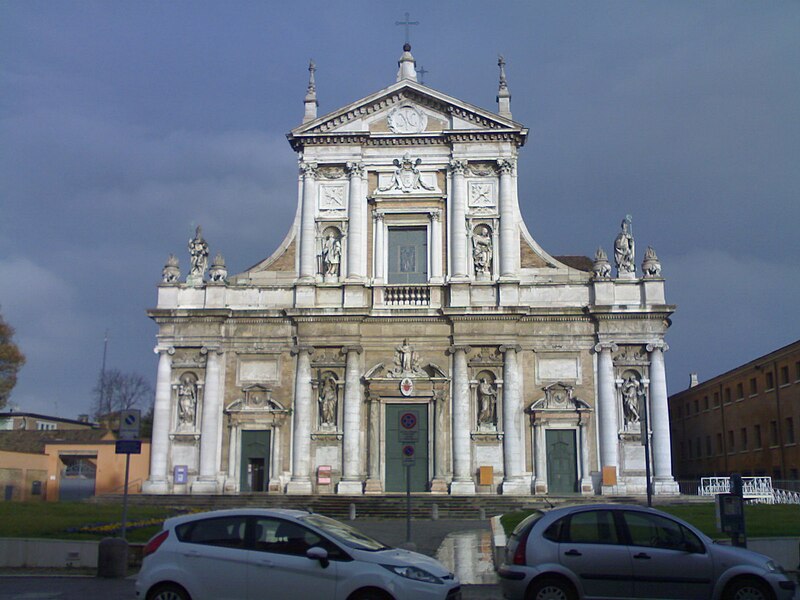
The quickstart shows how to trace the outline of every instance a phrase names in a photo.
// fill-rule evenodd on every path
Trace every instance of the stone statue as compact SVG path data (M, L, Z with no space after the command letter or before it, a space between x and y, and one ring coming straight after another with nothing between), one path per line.
M186 374L181 377L178 387L178 408L179 426L183 428L191 428L194 424L196 410L197 392L197 387L196 382L191 374Z
M324 271L324 275L329 276L338 276L339 274L341 259L341 243L338 237L333 232L329 232L323 241L322 252Z
M223 283L226 281L228 273L225 264L224 257L219 253L217 253L209 270L209 276L211 281L217 283Z
M478 425L493 425L495 422L497 390L494 385L485 377L481 379L477 389L478 395Z
M629 429L633 428L639 423L640 417L639 409L640 403L640 398L643 394L640 383L632 374L629 378L624 381L622 385L623 407L623 411L625 422L625 429Z
M319 397L320 419L322 426L335 427L336 423L337 396L336 381L333 377L328 377L325 381L320 391Z
M405 193L409 193L421 188L432 192L436 187L427 185L422 179L418 166L421 164L422 160L418 158L414 161L410 158L410 154L406 153L402 159L394 159L393 163L396 167L389 184L383 187L379 187L377 191L384 192L397 189Z
M207 242L203 239L200 225L196 229L195 237L189 241L188 248L189 248L191 264L190 268L189 277L192 281L202 282L204 278L208 260L209 252L209 248Z
M642 270L645 278L661 278L661 264L653 248L648 246L645 252L642 266Z
M408 339L404 339L403 343L395 348L395 356L394 361L395 367L389 373L389 377L395 377L411 375L425 375L425 373L420 367L420 360L419 355L408 342Z
M598 248L595 254L593 266L593 275L595 279L609 279L611 274L611 266L608 260L608 258L605 252L602 248Z
M633 235L630 227L631 219L629 214L621 223L622 230L614 241L615 260L619 276L626 274L635 272L635 244Z
M166 263L162 270L162 282L172 284L178 283L180 276L179 261L174 255L170 254Z
M491 234L489 227L485 225L479 225L473 232L472 240L473 246L473 262L476 276L487 276L491 274L492 257L493 253Z

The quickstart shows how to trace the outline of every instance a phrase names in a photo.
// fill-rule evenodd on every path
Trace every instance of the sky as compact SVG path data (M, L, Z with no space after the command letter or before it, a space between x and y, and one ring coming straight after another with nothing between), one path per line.
M499 54L505 55L513 118L531 130L518 162L520 210L534 238L549 254L593 256L598 245L610 252L622 218L632 214L639 269L645 247L653 246L662 262L668 303L677 304L665 354L670 394L686 389L691 371L705 380L800 338L796 307L800 289L800 3L793 1L426 1L210 2L206 1L76 2L1 0L0 17L0 312L16 330L15 340L28 358L10 400L21 410L71 418L89 412L108 334L106 366L156 379L155 326L148 318L166 258L174 252L186 274L188 241L199 223L213 255L221 251L232 275L272 254L289 228L296 208L296 158L284 135L301 122L310 58L315 61L320 116L393 84L406 31L395 23L411 14L410 44L427 86L495 112Z

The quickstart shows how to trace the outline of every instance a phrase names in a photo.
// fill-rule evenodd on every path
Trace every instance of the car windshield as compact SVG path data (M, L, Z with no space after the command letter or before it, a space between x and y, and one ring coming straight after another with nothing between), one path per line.
M378 551L392 548L348 525L333 519L315 514L306 516L300 518L302 521L314 526L341 543L351 548L360 550L371 551Z

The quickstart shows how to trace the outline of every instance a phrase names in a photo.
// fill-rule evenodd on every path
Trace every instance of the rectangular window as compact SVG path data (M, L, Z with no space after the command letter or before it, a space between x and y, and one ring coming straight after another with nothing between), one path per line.
M737 394L736 398L739 400L743 399L744 396L743 385L742 383L738 383L736 387L736 394Z
M728 453L733 452L735 447L734 433L733 430L729 430L728 433Z
M761 448L762 446L761 427L759 423L754 426L754 440L755 448Z
M750 381L750 395L756 395L758 392L757 379L755 378L751 378Z
M694 408L694 414L699 413L699 400L695 399L693 402Z
M786 444L795 444L795 438L793 422L793 418L790 417L785 420L786 426L785 428L786 432Z
M777 422L773 420L770 423L770 446L778 446L778 427Z
M724 401L726 404L731 402L731 392L730 388L725 388L724 391Z
M789 383L789 370L788 366L782 366L780 369L780 384L783 385L788 385Z
M719 394L718 392L714 392L713 397L713 404L715 407L719 406L720 403L719 398Z
M747 450L748 444L747 428L741 428L740 434L741 444L741 450L743 451Z
M766 380L766 390L770 390L774 388L774 377L772 372L768 372L765 374Z
M388 227L388 284L423 284L428 282L427 265L427 227Z
M800 361L799 361L795 363L795 379L796 381L800 381Z
M709 399L708 395L705 395L704 398L703 402L704 410L709 410Z
M37 430L55 430L56 428L56 424L54 423L44 422L38 421L36 422Z

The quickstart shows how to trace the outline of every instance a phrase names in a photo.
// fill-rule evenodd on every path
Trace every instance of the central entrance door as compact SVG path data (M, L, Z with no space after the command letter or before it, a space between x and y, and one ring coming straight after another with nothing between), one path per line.
M240 474L240 492L267 492L269 479L270 430L250 431L241 431Z
M547 429L546 434L546 450L547 462L548 494L569 494L577 492L577 460L575 430L569 430Z
M410 463L410 492L423 492L428 490L428 422L427 405L417 404L386 404L385 486L386 492L405 492L407 467L405 463Z

